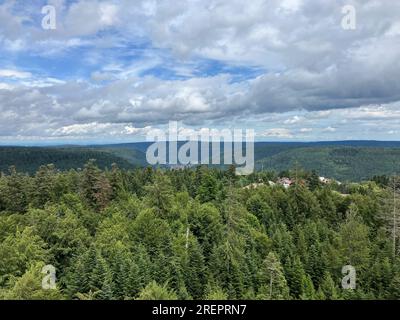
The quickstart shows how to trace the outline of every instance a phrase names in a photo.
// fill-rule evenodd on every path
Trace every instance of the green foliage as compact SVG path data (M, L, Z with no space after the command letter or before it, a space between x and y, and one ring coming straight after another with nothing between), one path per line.
M137 299L138 300L175 300L178 298L177 297L176 293L168 289L167 285L160 286L154 281L153 281L147 285L140 293Z
M31 266L22 276L18 278L14 278L10 281L9 288L0 292L0 298L7 300L64 300L65 298L58 288L49 290L42 289L42 281L43 275L41 272L44 263L38 263Z
M205 300L226 300L228 299L228 295L219 287L214 287L216 288L209 288L207 293L205 297Z
M21 231L17 230L16 234L10 234L0 245L0 284L4 284L13 277L20 276L26 272L33 264L46 261L49 253L45 250L46 244L39 236L34 233L33 227L26 227Z
M316 298L316 294L313 283L309 275L303 275L302 280L301 287L302 285L300 299L303 300L315 300Z
M339 298L338 291L338 290L330 274L328 273L326 273L321 284L320 288L326 300L336 300Z
M260 276L262 283L259 292L259 298L273 300L278 300L285 299L289 298L289 290L282 266L275 253L274 252L270 252L264 261L262 267Z
M127 161L127 160L112 154L103 149L98 148L64 147L55 148L33 147L0 147L0 171L6 172L9 166L13 165L20 171L33 174L44 164L53 164L58 168L62 170L66 170L82 168L90 159L97 159L98 166L102 168L110 167L111 163L116 163L121 168L132 168L135 166Z
M393 209L393 194L387 190L386 180L379 178L380 183L371 182L337 185L320 183L316 173L300 171L295 184L287 189L266 182L278 179L273 173L263 172L244 177L235 177L233 167L225 171L203 167L179 170L144 169L126 170L113 165L110 171L101 169L94 161L89 161L82 170L59 171L53 165L43 166L32 176L17 172L15 168L0 176L0 299L70 299L93 300L156 299L302 299L306 300L327 299L400 299L400 265L398 233L393 242L393 226L388 218ZM44 291L41 286L41 266L53 264L57 272L57 289ZM341 289L342 267L349 264L357 268L356 290ZM284 173L291 177L293 171Z
M293 146L283 145L274 152L270 145L263 146L255 144L255 158L259 167L270 168L278 172L295 168L298 165L308 171L316 170L321 176L332 177L341 181L360 181L369 179L377 175L391 175L393 172L393 168L399 165L400 151L398 147L394 148L385 148L373 145L365 147L361 146L333 146L303 145Z

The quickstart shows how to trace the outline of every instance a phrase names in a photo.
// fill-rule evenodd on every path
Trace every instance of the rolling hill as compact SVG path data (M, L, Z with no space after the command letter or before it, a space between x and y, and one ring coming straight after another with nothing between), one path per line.
M256 168L272 169L279 172L280 171L292 169L297 166L309 171L315 170L321 175L334 178L343 181L357 181L366 180L376 175L389 175L400 172L400 148L364 147L339 147L332 146L328 147L312 147L294 148L280 152L269 157L261 158L256 158Z
M84 164L91 159L96 159L97 165L101 168L110 168L112 163L116 163L119 167L128 169L134 167L134 165L123 158L117 156L112 153L100 150L72 147L55 148L33 147L0 147L0 172L6 172L11 165L14 165L18 171L29 173L34 173L41 165L50 164L54 164L59 170L65 170L83 168Z
M277 172L292 169L296 166L307 170L315 170L321 175L337 179L341 181L357 181L369 179L375 175L389 175L400 172L400 142L380 141L335 141L333 142L317 142L307 143L295 142L291 143L271 142L256 142L255 150L256 169L272 170ZM52 163L62 170L82 168L89 159L95 158L100 168L110 167L112 163L116 163L122 168L130 168L147 165L145 151L151 143L146 142L132 143L108 145L72 146L48 147L0 147L0 170L4 172L11 165L15 165L19 171L33 173L40 165ZM179 145L185 143L180 141Z

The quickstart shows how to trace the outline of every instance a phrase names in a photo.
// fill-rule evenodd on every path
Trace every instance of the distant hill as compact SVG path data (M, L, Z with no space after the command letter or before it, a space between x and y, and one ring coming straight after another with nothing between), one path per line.
M357 181L369 179L375 175L388 175L400 172L400 142L372 141L335 141L333 142L259 142L255 143L255 151L256 169L274 170L278 172L294 168L296 165L307 170L315 170L321 175L337 179L341 181ZM31 173L35 171L40 165L52 163L62 170L81 168L90 158L95 158L100 167L110 167L112 163L116 163L122 168L130 168L147 165L145 153L151 142L141 142L110 145L73 146L47 147L0 147L0 170L5 171L11 165L15 165L18 170ZM184 142L179 142L180 147Z
M146 165L146 151L150 143L137 143L133 144L124 144L110 145L90 146L86 147L92 150L110 153L129 162L131 164L138 166L142 166Z
M34 173L41 165L48 164L54 164L59 170L65 170L83 168L84 164L91 159L96 159L97 165L101 168L111 167L112 163L116 163L120 168L133 168L134 165L126 160L109 152L84 148L72 147L55 148L33 147L0 147L0 171L5 172L8 170L9 166L14 165L18 171L29 173Z
M389 175L400 172L400 148L364 147L329 146L331 147L310 147L294 148L277 153L268 157L260 158L256 156L256 168L272 169L276 171L281 171L295 168L296 166L308 170L315 170L321 175L334 178L343 181L359 181L369 179L375 175Z
M255 142L255 151L256 169L260 170L262 168L267 170L282 171L292 169L296 166L309 170L315 170L321 175L345 181L359 181L369 179L375 175L389 175L400 172L400 142L394 141L335 141L331 142ZM134 160L136 164L145 164L145 154L146 150L151 143L145 142L139 143L125 144L106 146L96 146L96 148L107 151L122 157L130 162ZM179 142L178 147L184 143L185 142Z

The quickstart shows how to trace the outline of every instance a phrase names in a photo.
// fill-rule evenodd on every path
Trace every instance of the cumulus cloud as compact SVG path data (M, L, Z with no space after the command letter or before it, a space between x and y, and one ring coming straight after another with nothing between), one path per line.
M261 133L260 136L265 137L288 138L292 138L293 136L292 132L289 130L285 128L271 128L273 129L268 129Z
M304 119L303 118L298 116L295 116L291 118L284 121L284 124L295 124L300 122Z
M107 136L109 135L114 136L118 136L134 135L143 136L147 134L152 127L138 128L134 128L131 124L127 124L103 123L92 122L90 123L76 124L65 126L55 129L47 129L47 131L51 136L60 137L79 137L83 136L88 137L92 137L98 135Z
M240 0L225 1L213 0L179 2L175 1L53 0L48 3L57 8L57 29L52 32L41 30L41 2L19 5L14 1L6 0L0 6L0 56L5 58L0 65L0 135L64 136L104 132L112 136L116 134L133 134L142 128L162 125L171 120L183 121L193 126L215 123L247 123L275 115L279 123L268 129L259 121L260 137L291 138L297 136L292 132L333 135L343 132L351 136L351 130L366 130L385 121L388 128L385 132L394 132L399 123L400 75L400 30L399 26L400 4L392 1L352 0L358 16L356 30L346 31L341 26L341 8L349 1L255 0L250 5ZM18 53L15 59L10 59L10 52ZM40 60L42 64L29 64Z
M335 132L336 130L337 129L332 127L328 127L326 128L322 131L329 132Z
M32 75L28 72L25 72L16 70L2 69L0 69L0 78L13 78L24 79L32 77L30 76Z

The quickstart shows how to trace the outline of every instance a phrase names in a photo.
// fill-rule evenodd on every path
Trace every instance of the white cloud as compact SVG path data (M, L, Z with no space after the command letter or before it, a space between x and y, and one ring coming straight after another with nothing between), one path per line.
M292 138L293 136L293 135L290 130L289 130L285 128L271 128L273 129L268 129L264 131L259 135L262 137L267 137L284 138Z
M330 127L328 127L322 130L325 132L334 132L338 129L328 126Z
M99 136L116 136L120 137L128 135L133 136L137 135L139 136L143 136L153 128L148 126L144 128L137 128L129 124L102 123L94 122L90 123L76 124L65 126L55 129L48 129L47 131L51 136L64 137L76 137L83 136L88 137Z
M304 119L303 117L295 116L291 118L284 121L284 124L296 124L303 121Z
M104 4L100 4L99 8L100 14L100 23L106 26L111 26L117 23L118 19L118 12L119 8L116 5L112 4L102 3Z
M0 83L0 90L12 90L13 88L13 86L9 84L5 83Z
M40 136L50 133L64 134L63 130L85 134L98 131L107 134L126 132L134 133L139 128L164 124L171 120L180 120L191 125L207 125L211 122L226 123L253 121L259 124L261 133L265 128L260 120L272 115L276 118L267 125L279 127L263 131L264 137L293 138L295 132L349 133L386 124L385 132L395 131L400 122L400 83L397 78L400 73L400 34L399 30L400 2L352 0L359 16L357 29L353 32L345 32L340 26L342 0L334 2L291 0L253 0L251 6L240 0L225 1L213 0L179 2L175 1L79 0L72 2L52 0L51 4L57 5L57 31L44 32L37 23L38 3L30 2L22 8L13 1L6 0L0 4L0 53L9 60L17 60L3 63L0 70L0 108L2 112L0 135L20 134ZM18 57L10 59L10 51L46 59L51 64L36 72L38 66L18 68ZM59 66L73 56L91 67L66 65L65 70ZM69 74L61 81L57 76L59 70ZM248 70L258 70L257 77L250 75ZM103 53L103 48L112 48L106 57ZM153 76L145 75L151 69L157 69ZM237 81L237 73L245 80ZM30 73L19 69L35 70Z
M60 22L60 36L74 37L91 35L111 27L118 23L118 6L109 1L109 3L95 0L89 0L85 1L79 1L70 5L68 9L60 16L64 18Z
M32 76L31 73L27 72L20 71L16 70L6 69L0 69L0 78L10 78L25 79L29 78Z
M294 12L298 11L301 6L303 1L301 0L283 0L280 7L289 12Z

